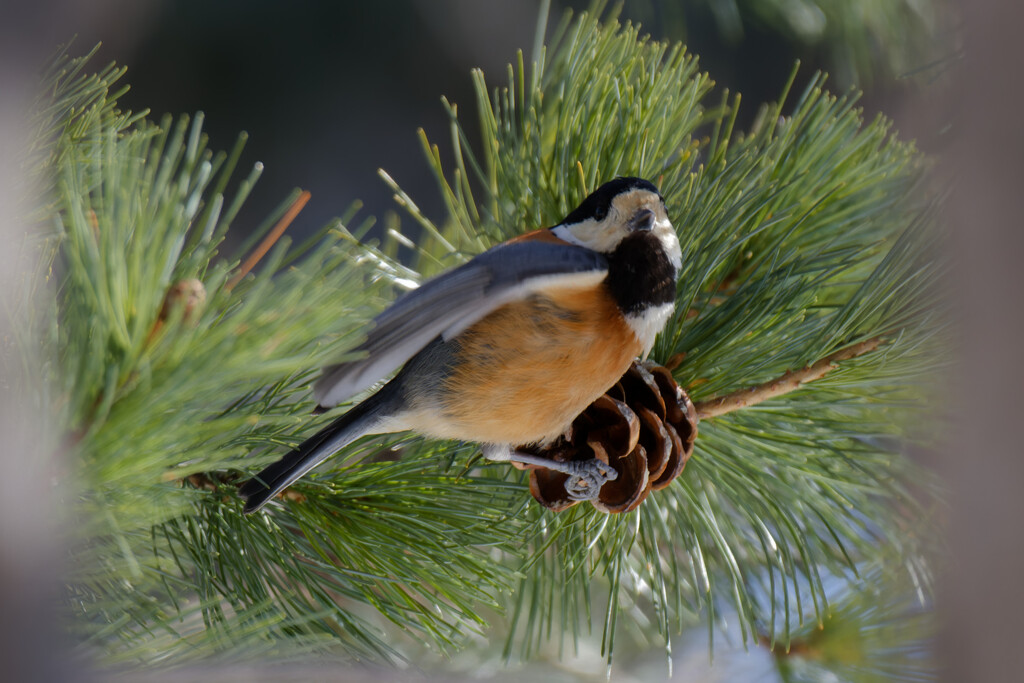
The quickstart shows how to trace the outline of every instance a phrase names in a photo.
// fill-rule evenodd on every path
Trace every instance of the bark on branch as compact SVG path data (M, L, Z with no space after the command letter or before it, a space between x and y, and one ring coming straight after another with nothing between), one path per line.
M718 416L771 399L798 389L804 384L820 379L833 370L838 362L848 360L873 351L884 342L880 336L845 348L801 369L788 371L781 376L763 384L748 388L723 396L695 403L698 418L702 420Z

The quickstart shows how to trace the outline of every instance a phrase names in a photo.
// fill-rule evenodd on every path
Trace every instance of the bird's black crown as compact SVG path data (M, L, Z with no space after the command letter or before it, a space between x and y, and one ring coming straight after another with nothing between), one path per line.
M588 219L602 220L606 215L613 199L620 194L635 189L644 189L659 195L659 190L650 182L644 179L635 177L619 177L602 185L593 192L575 209L562 220L560 224L576 224Z

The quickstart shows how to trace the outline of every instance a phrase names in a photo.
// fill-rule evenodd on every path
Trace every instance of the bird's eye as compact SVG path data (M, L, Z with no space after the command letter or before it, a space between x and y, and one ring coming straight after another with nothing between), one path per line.
M608 211L608 207L604 205L600 205L595 208L593 213L593 217L595 221L600 221L604 220L607 215Z

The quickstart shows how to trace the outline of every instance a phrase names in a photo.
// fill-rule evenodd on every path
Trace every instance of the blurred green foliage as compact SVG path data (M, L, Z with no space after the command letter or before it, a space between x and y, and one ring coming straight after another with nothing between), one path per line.
M559 22L529 68L521 55L498 90L474 73L481 142L470 142L450 106L454 166L446 170L437 149L421 136L447 212L434 222L392 181L398 200L425 231L415 244L396 231L383 245L360 241L371 221L352 228L354 209L301 246L280 241L254 273L234 282L241 258L297 197L292 195L237 254L220 254L219 246L260 168L228 190L241 146L226 154L208 151L200 117L154 122L116 108L118 68L85 75L86 58L57 60L40 113L37 174L52 181L39 215L42 251L56 278L49 305L27 328L40 333L51 361L49 390L81 485L73 504L80 527L71 555L67 602L82 647L107 662L169 665L209 655L287 657L313 651L360 659L401 660L425 645L447 652L499 622L508 657L572 643L597 630L609 664L618 639L669 644L671 635L703 618L712 634L721 613L734 612L744 641L787 643L806 625L830 622L831 580L857 585L863 566L881 566L879 577L913 576L927 594L927 533L909 534L935 503L931 479L899 452L920 409L941 340L941 324L932 307L934 203L920 192L927 161L880 118L865 123L853 99L829 95L818 76L762 108L749 130L735 129L739 97L712 95L712 83L681 45L644 39L635 27L585 14ZM397 290L526 229L553 224L601 181L623 174L647 176L662 187L685 254L676 312L652 355L662 361L686 353L675 375L699 399L760 383L858 342L881 336L885 345L798 392L702 424L696 454L681 478L628 515L606 516L582 505L557 516L532 504L520 473L497 464L470 464L475 447L404 436L362 439L252 518L242 517L233 482L265 465L324 423L307 417L314 369L357 345L363 327ZM201 281L206 300L192 309L167 297L177 283ZM400 245L414 249L411 268L394 258Z

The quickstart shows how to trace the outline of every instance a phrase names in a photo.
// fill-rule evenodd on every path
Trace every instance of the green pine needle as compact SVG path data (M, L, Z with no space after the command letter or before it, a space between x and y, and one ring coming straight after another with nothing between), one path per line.
M666 491L655 493L633 514L610 518L584 507L557 516L531 509L532 524L544 532L532 542L524 569L530 572L513 595L506 655L532 656L549 638L577 641L581 620L589 630L602 623L602 647L611 663L617 621L627 595L653 612L651 622L666 640L690 616L702 612L711 624L720 601L738 613L740 633L748 643L764 620L783 619L787 639L809 600L816 623L829 613L822 572L842 570L900 540L902 526L920 507L904 482L927 479L892 449L902 424L890 410L921 402L920 382L934 366L938 323L931 291L937 269L926 245L934 238L933 207L920 191L927 163L911 145L898 141L883 118L865 125L852 99L824 92L822 76L814 76L787 113L785 100L765 106L749 132L733 132L738 97L729 107L700 108L711 84L681 48L652 43L628 25L604 24L584 14L547 51L556 58L536 66L530 77L510 68L509 85L489 94L480 73L475 76L483 155L473 156L453 114L456 166L448 177L428 144L428 159L449 202L440 237L470 254L480 249L468 217L480 214L491 242L507 238L513 230L552 224L599 182L620 174L643 175L659 183L680 234L684 255L676 315L659 339L653 355L661 361L686 353L675 375L696 399L720 395L773 379L859 341L881 337L887 342L874 354L849 362L813 388L702 425L696 453L684 476ZM770 615L751 597L749 582L767 568ZM592 582L605 576L611 591L602 606L591 599ZM479 188L474 208L466 168ZM424 256L436 253L430 242L418 245ZM694 139L710 123L710 138Z
M928 163L882 119L864 122L853 97L835 97L815 75L794 100L765 106L750 131L734 130L739 97L709 103L714 85L682 46L652 42L635 27L585 14L562 22L529 68L520 54L503 87L493 90L474 72L481 142L468 140L450 103L454 167L443 169L439 149L420 136L446 210L432 219L388 176L397 198L422 231L412 266L396 262L397 246L413 244L395 226L384 245L363 244L353 211L298 248L283 239L237 284L231 279L251 245L225 257L221 242L261 169L232 181L244 138L227 154L207 150L201 115L158 123L116 109L117 68L85 76L85 59L59 59L41 103L33 169L52 189L37 213L44 232L43 262L55 264L50 306L30 326L45 340L52 400L80 484L74 504L81 542L74 545L66 600L83 647L109 662L168 665L228 651L285 656L312 651L368 660L403 660L425 646L449 653L504 618L506 658L567 651L596 636L610 665L617 642L662 642L703 617L711 630L721 614L735 614L743 642L789 643L807 625L827 622L836 580L861 583L860 567L894 556L927 593L926 535L904 536L934 504L932 481L898 452L920 412L942 337L931 293L938 268L927 247L935 238L933 202L921 193ZM696 400L721 396L780 376L859 342L880 337L885 343L799 391L702 423L695 453L682 477L629 514L607 517L582 504L556 516L529 501L523 473L474 461L475 447L406 437L361 439L252 518L242 516L233 482L272 461L325 423L308 417L315 370L357 345L366 323L401 289L526 229L554 224L600 183L617 175L640 175L660 185L685 252L676 312L651 355L660 362L686 354L674 375ZM192 309L166 299L176 283L201 281L206 301ZM293 196L270 217L252 244L292 205Z

